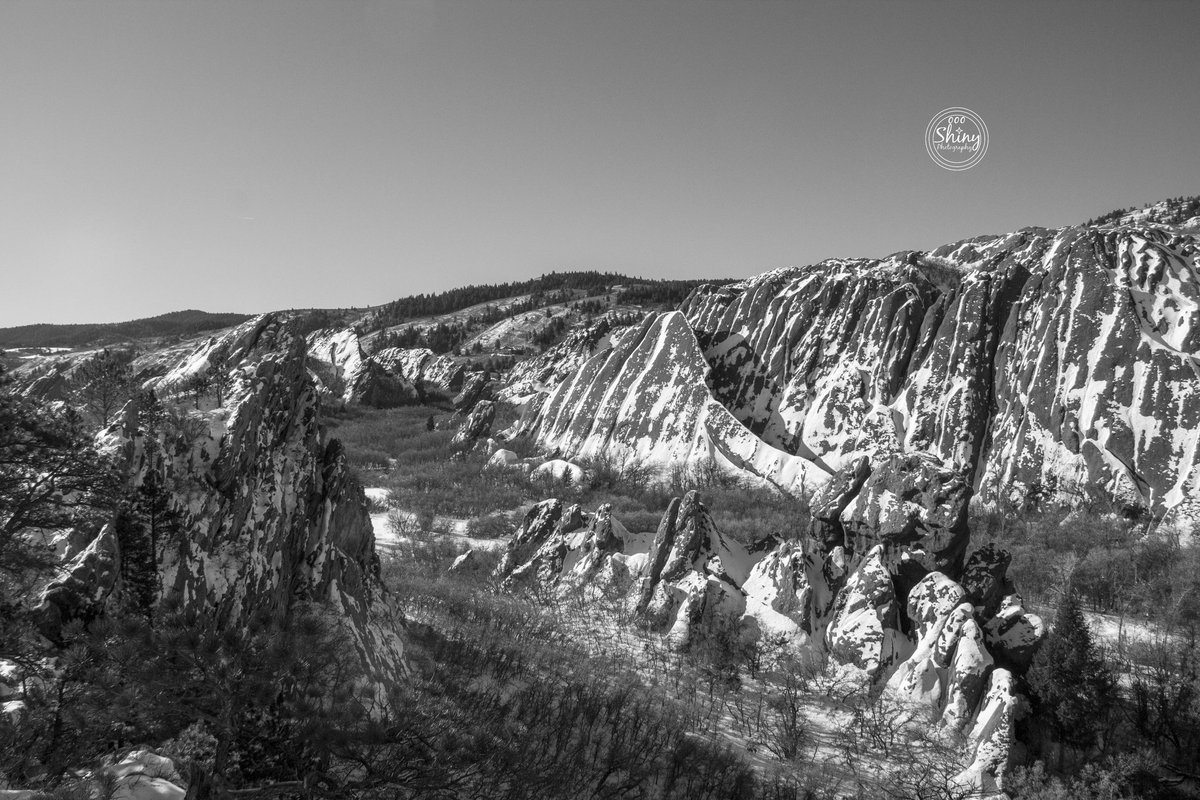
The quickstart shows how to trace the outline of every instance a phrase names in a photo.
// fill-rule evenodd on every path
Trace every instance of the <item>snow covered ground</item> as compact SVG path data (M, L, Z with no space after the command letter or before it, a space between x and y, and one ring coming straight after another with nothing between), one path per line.
M464 548L479 549L500 549L507 545L508 538L478 538L469 536L469 519L444 516L435 517L429 529L421 530L419 516L414 512L390 506L391 495L389 489L378 487L365 488L365 493L375 507L389 506L388 510L373 511L370 515L377 548L384 554L395 554L403 545L412 545L414 537L418 535L424 540L435 538L442 541L461 544ZM398 519L400 525L393 524L393 519Z

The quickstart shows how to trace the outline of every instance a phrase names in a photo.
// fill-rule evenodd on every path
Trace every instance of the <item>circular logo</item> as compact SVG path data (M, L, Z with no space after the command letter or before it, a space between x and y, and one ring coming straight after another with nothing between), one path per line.
M932 118L926 130L925 141L928 154L938 165L948 170L959 171L968 169L978 164L986 154L989 138L987 126L979 115L967 108L953 107L942 110Z

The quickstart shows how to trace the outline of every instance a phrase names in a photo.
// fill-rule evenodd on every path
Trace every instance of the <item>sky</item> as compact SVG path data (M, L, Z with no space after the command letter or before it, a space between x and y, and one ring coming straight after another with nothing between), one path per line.
M1006 2L696 0L398 1L0 0L0 324L118 321L189 308L250 313L284 308L365 306L471 283L520 280L554 270L596 269L657 278L739 277L833 257L879 256L1032 225L1059 226L1173 196L1200 194L1200 97L1193 66L1200 2ZM955 173L934 164L923 141L930 117L952 105L970 108L987 122L991 142L981 164Z

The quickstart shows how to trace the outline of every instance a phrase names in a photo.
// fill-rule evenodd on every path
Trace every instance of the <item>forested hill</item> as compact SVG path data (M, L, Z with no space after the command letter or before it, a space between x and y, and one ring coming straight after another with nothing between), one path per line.
M701 280L652 280L632 277L616 273L592 271L554 272L524 281L466 286L434 294L421 294L398 299L379 307L364 324L365 331L377 330L417 319L447 314L481 304L524 295L537 295L566 290L583 291L588 296L601 295L615 290L621 302L640 304L648 303L677 305L697 286L707 283L716 284L730 283L733 279Z
M232 313L213 313L196 310L183 310L153 317L118 323L70 324L37 324L5 328L0 328L0 347L78 347L119 343L149 337L193 334L237 325L249 319L247 315Z

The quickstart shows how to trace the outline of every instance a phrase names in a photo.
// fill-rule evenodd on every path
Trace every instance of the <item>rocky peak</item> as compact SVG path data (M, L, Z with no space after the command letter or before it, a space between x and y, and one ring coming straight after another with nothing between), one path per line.
M262 318L189 357L168 375L180 376L218 352L237 362L223 405L199 411L145 396L129 403L120 418L101 434L102 445L123 463L127 485L134 488L152 479L164 487L167 506L179 519L157 555L159 578L155 597L214 609L231 625L265 609L283 615L296 599L323 602L354 637L365 662L379 679L395 680L404 670L398 623L379 581L379 566L364 492L349 470L339 441L327 439L319 423L319 389L307 370L305 339L290 335L275 322ZM121 541L107 525L90 548L65 568L66 577L48 587L44 600L62 616L77 613L81 602L107 603L122 591L120 572L100 569L103 552L121 558ZM175 377L158 385L173 387Z

